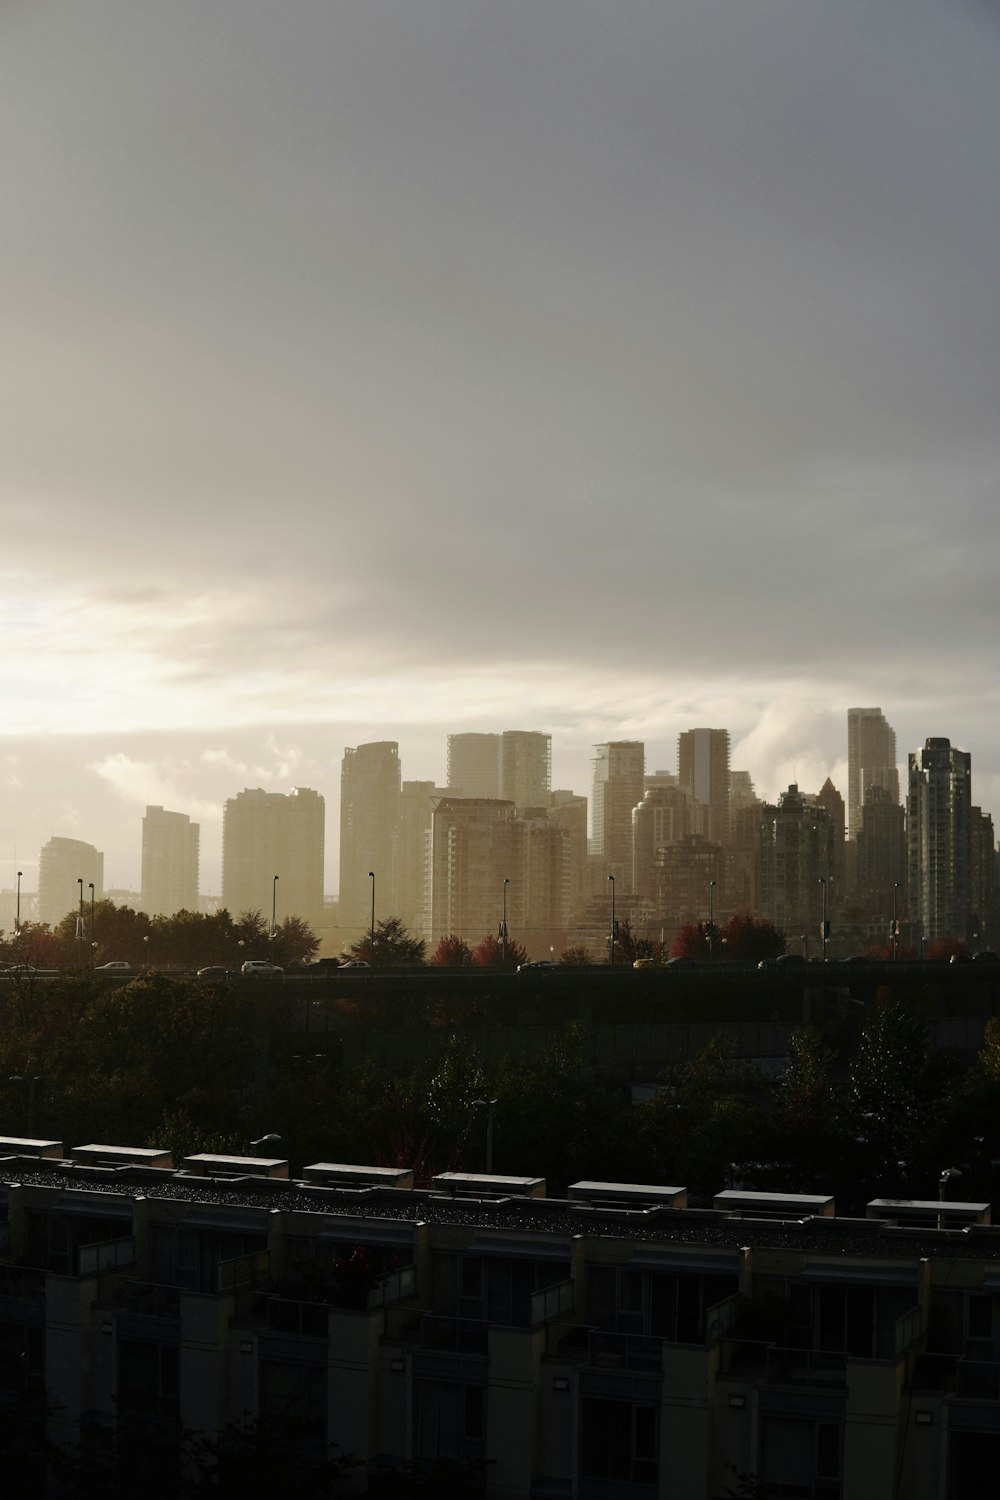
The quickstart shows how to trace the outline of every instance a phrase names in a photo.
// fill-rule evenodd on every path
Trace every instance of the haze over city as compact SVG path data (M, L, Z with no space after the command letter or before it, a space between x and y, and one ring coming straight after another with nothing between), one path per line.
M218 892L222 804L245 786L317 788L327 798L327 889L335 890L339 767L345 746L397 738L405 778L443 780L448 733L526 727L553 735L552 785L589 794L593 745L613 738L645 741L647 767L675 770L677 734L706 724L729 727L733 762L771 799L793 781L814 792L828 776L846 793L845 710L880 703L896 732L900 759L935 735L971 752L974 802L1000 817L996 635L1000 209L995 164L1000 32L994 7L892 0L876 9L848 0L790 7L753 0L622 7L582 0L480 5L219 0L211 6L37 3L6 6L0 19L0 115L4 144L0 438L4 620L1 888L23 869L30 890L41 845L56 834L101 846L107 887L138 887L141 819L150 802L188 813L202 825L201 890Z

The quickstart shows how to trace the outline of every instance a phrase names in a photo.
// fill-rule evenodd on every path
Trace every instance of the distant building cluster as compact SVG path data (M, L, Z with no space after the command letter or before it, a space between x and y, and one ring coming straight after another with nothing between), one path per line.
M374 917L395 916L432 948L445 935L473 942L505 931L536 958L575 947L598 959L607 950L609 902L635 935L667 944L685 923L720 923L737 913L754 913L784 930L790 946L832 942L836 951L854 951L877 940L906 943L916 951L947 938L985 949L997 931L997 854L992 819L973 803L970 755L935 737L908 756L906 791L901 795L895 735L879 707L848 710L848 799L828 780L814 792L792 784L771 804L757 797L748 772L730 767L730 733L724 728L694 728L678 735L677 771L647 770L643 742L623 739L595 745L591 798L552 787L551 735L534 730L449 735L446 785L403 779L397 741L380 741L344 749L340 783L339 898L324 899L325 801L318 791L298 787L287 795L249 788L225 802L221 902L232 911L300 916L317 928L325 949L336 949L366 930ZM140 908L154 916L199 909L199 829L185 814L150 806L143 821ZM79 901L103 897L103 855L77 839L52 838L41 853L36 919L55 924Z

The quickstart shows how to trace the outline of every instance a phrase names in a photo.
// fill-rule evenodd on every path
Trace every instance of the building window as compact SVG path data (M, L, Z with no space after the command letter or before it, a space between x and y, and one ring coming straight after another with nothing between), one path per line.
M841 1500L841 1429L839 1424L806 1421L782 1418L763 1418L762 1479L768 1495L777 1500Z
M581 1476L590 1479L601 1479L653 1486L657 1483L658 1461L657 1410L651 1405L634 1405L629 1402L585 1397L581 1403Z

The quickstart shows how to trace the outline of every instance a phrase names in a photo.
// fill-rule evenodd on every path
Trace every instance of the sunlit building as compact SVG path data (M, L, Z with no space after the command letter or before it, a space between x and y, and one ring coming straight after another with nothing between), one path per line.
M896 736L879 708L853 708L848 710L848 797L847 801L848 837L852 842L858 837L867 790L873 785L886 790L894 802L900 803L898 772L896 762Z
M539 808L546 804L551 788L551 736L540 732L507 730L501 736L500 757L500 797L504 800L513 801L518 808Z
M730 821L730 735L726 729L696 728L681 733L678 738L678 780L707 810L706 834L722 844L728 840Z
M922 750L911 753L908 759L907 852L910 919L919 924L919 931L926 945L946 937L964 941L968 937L971 911L971 755L952 747L948 738L927 738Z
M317 791L296 787L288 795L249 788L225 803L223 823L222 882L223 905L234 918L247 911L259 911L269 922L273 905L277 921L294 915L316 925L322 917L325 837L325 800Z
M199 824L193 824L187 814L165 810L162 806L147 806L142 826L141 909L150 915L172 915L179 911L197 912L199 907Z
M607 874L613 874L624 890L631 890L633 874L633 811L644 798L645 748L642 741L619 741L600 744L595 747L592 810L593 819L591 852Z
M374 873L377 910L382 918L397 915L397 863L400 822L401 773L397 741L372 742L344 750L341 772L340 880L339 892L340 918L348 942L370 923L372 887L370 871Z
M94 899L101 900L104 894L104 855L93 846L83 841L58 836L50 838L40 852L37 908L39 921L55 927L69 911L77 911L82 899L89 907L92 884Z
M495 733L466 732L449 735L447 745L447 780L449 794L478 798L497 799L500 794L500 736Z
M441 937L455 936L473 946L498 931L504 906L504 881L513 882L513 842L514 804L507 801L446 796L440 799L433 812L430 882L430 921L422 936L433 946ZM520 893L507 885L508 921L512 936L516 936L510 917L515 900L523 912Z

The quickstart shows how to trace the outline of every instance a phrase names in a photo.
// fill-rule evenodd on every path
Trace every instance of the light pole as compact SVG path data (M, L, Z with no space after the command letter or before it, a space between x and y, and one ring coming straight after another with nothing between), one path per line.
M78 877L77 881L79 888L79 899L77 929L78 949L78 966L82 972L83 966L83 889L84 883L82 877Z
M827 913L827 879L819 876L818 881L822 888L822 914L821 925L822 959L826 962L827 950L828 922Z
M709 919L708 938L710 949L710 958L714 960L715 956L715 939L714 906L716 884L716 880L711 880L709 884L710 908Z
M272 880L272 911L270 933L270 939L273 943L276 933L276 889L279 877L275 874Z
M508 925L507 920L507 903L509 879L504 877L502 887L502 918L500 926L500 935L502 950L502 963L506 967L507 957Z
M369 871L369 877L371 881L371 910L370 933L370 963L373 968L375 965L375 875L374 871Z
M493 1146L495 1107L498 1101L494 1098L489 1100L483 1099L476 1099L472 1101L473 1106L486 1107L488 1111L487 1118L486 1149L486 1175L492 1175L493 1163Z
M611 910L609 956L609 962L610 966L614 967L614 956L616 932L615 907L615 875L610 873L607 877L611 887Z
M95 882L89 882L90 900L90 924L89 933L90 955L90 966L93 967L94 961L94 926L95 904Z
M144 969L147 973L149 970L149 935L147 934L143 936L144 952Z
M894 882L893 893L892 941L892 957L894 961L898 958L898 894L900 886L900 882Z
M16 911L15 924L15 936L20 935L20 912L22 871L18 870L17 875Z

